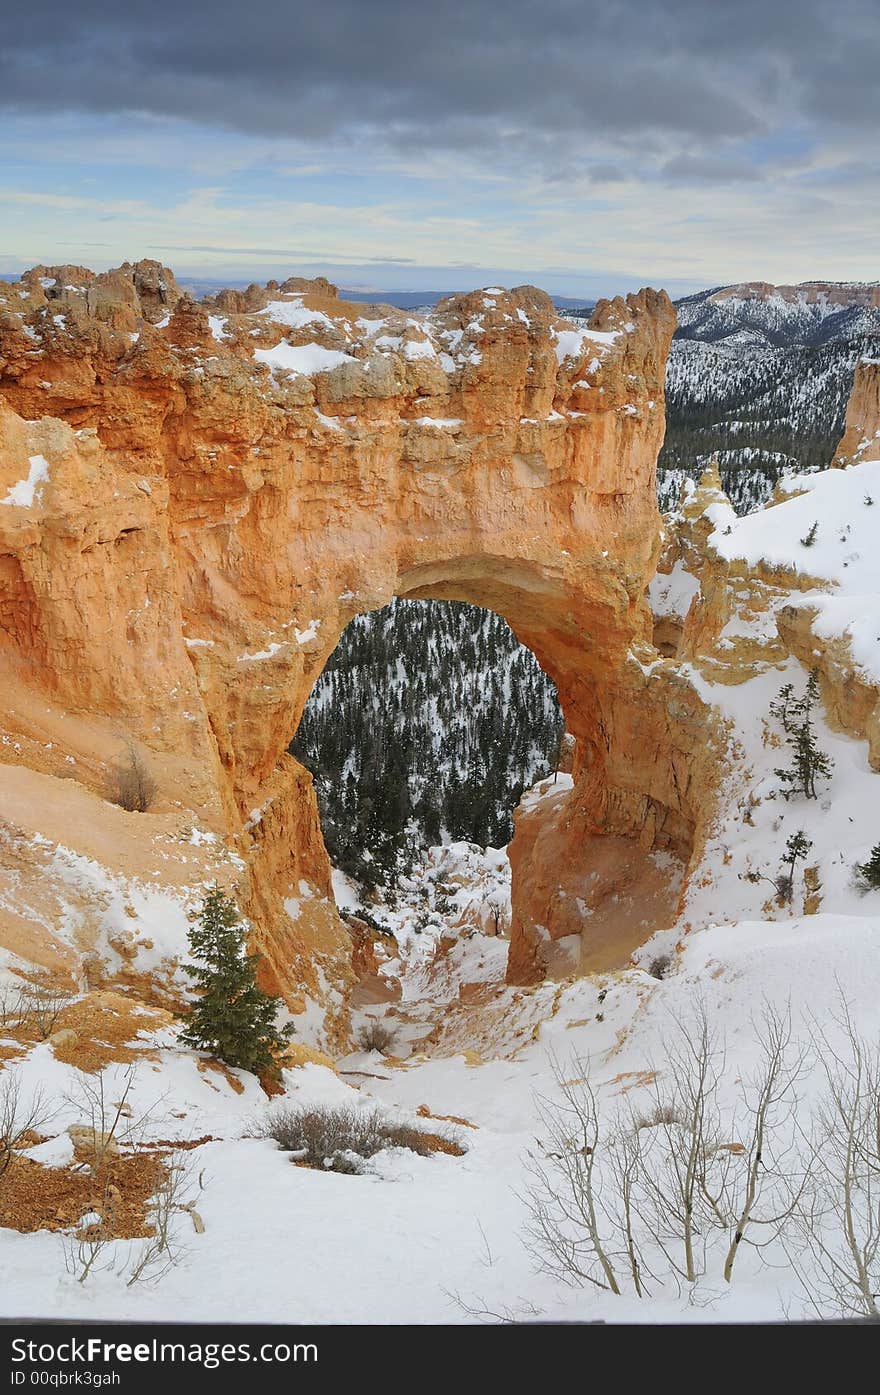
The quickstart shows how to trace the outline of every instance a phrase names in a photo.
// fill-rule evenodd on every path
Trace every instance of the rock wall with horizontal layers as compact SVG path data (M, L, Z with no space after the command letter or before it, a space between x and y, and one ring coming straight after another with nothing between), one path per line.
M0 674L4 695L0 756L57 782L75 780L102 808L114 767L132 749L157 781L157 796L148 814L125 814L129 836L144 839L154 817L195 821L226 848L269 982L300 1008L303 995L350 984L351 940L335 913L310 776L285 752L314 683L349 619L396 596L458 598L500 611L554 679L577 747L573 788L559 819L557 882L563 888L584 831L616 833L688 855L708 806L705 781L693 775L695 752L705 753L704 715L691 691L679 701L654 663L645 588L660 549L654 466L664 430L663 369L675 318L667 296L649 290L598 305L587 328L560 320L546 294L530 286L450 297L427 316L340 301L329 283L289 281L193 302L158 263L140 262L99 276L79 267L39 267L0 289ZM566 929L537 921L515 882L511 974L525 980L543 972L538 943Z
M808 281L790 285L778 285L762 282L740 283L722 288L710 298L720 303L728 299L755 300L759 301L774 297L793 303L800 302L839 306L859 305L871 309L880 308L880 285L873 283L856 283L817 281Z

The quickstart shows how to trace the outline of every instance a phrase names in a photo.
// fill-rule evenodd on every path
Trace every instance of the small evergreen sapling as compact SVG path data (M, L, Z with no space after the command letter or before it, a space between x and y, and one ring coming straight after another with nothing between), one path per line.
M814 521L806 535L800 539L802 545L807 548L814 545L818 532L818 521Z
M793 896L795 873L797 862L806 859L813 845L803 830L799 830L788 838L782 863L782 870L777 882L780 896L790 904Z
M793 684L787 684L781 689L778 700L770 706L770 713L781 722L793 758L789 769L776 768L775 773L786 787L783 791L785 799L800 793L811 799L817 799L816 781L819 777L830 778L833 768L833 759L819 749L813 724L813 709L818 699L818 672L814 669L810 673L803 697L793 698Z
M807 857L813 845L803 830L799 830L788 837L778 874L772 878L761 872L754 869L748 871L744 874L744 879L755 884L762 880L774 888L780 905L791 904L793 897L796 864Z
M289 1024L279 1030L275 1025L278 999L267 995L256 983L256 968L261 956L247 953L245 929L234 901L217 885L206 894L197 922L189 932L190 949L196 964L183 966L201 993L186 1017L180 1039L189 1046L205 1050L232 1066L274 1079L279 1075L276 1055L283 1051L293 1028Z

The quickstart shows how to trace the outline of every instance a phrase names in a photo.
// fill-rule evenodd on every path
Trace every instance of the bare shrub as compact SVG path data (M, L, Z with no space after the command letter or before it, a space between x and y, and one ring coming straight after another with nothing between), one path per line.
M357 1046L365 1052L376 1051L383 1055L387 1053L394 1043L395 1039L395 1032L381 1019L373 1018L362 1026L357 1034L356 1041Z
M674 1106L670 1103L657 1100L648 1110L634 1111L630 1120L631 1129L636 1132L661 1126L668 1126L684 1123L683 1118L677 1114Z
M796 1120L801 1102L800 1084L807 1062L807 1049L793 1046L790 1014L780 1015L768 1004L758 1031L760 1055L752 1075L742 1083L742 1105L750 1124L743 1153L744 1167L738 1171L731 1196L732 1232L723 1270L724 1279L730 1284L735 1261L744 1241L760 1249L780 1235L800 1202L809 1181L809 1166L798 1161Z
M126 754L111 772L108 783L108 796L113 803L130 812L145 812L151 807L157 792L157 783L137 748L129 741L126 750Z
M96 1272L112 1272L125 1279L126 1285L156 1283L182 1258L185 1251L174 1224L177 1213L192 1212L195 1191L203 1188L200 1173L197 1189L193 1183L191 1158L181 1150L162 1159L162 1179L150 1204L147 1217L151 1232L139 1247L121 1254L117 1240L117 1202L119 1194L111 1179L113 1160L123 1143L136 1154L143 1156L143 1143L155 1105L136 1116L129 1106L136 1077L134 1065L129 1065L120 1078L108 1083L103 1072L93 1077L83 1073L66 1101L77 1106L87 1122L68 1131L81 1137L84 1155L78 1165L87 1167L101 1189L94 1210L81 1218L75 1230L63 1238L63 1252L66 1271L81 1284Z
M12 1029L18 1028L25 1019L23 983L17 980L13 982L5 982L0 989L0 1027Z
M648 966L647 971L651 976L661 981L668 976L672 967L672 956L668 953L664 953L654 958Z
M131 1112L130 1101L136 1077L135 1065L131 1064L123 1072L121 1078L110 1083L102 1071L95 1075L79 1074L75 1088L66 1098L68 1103L74 1105L86 1119L79 1127L82 1131L89 1164L93 1172L99 1172L105 1161L117 1152L121 1143L136 1144L142 1141L155 1105L138 1115Z
M313 1167L346 1173L363 1172L363 1162L386 1148L405 1148L426 1157L436 1150L433 1143L419 1128L389 1120L379 1109L361 1109L350 1106L334 1106L296 1107L284 1106L273 1111L252 1129L252 1136L273 1139L283 1151L290 1153L293 1160Z
M718 1104L718 1086L725 1067L725 1050L708 1018L705 1006L699 1003L692 1021L677 1023L668 1043L665 1073L655 1075L654 1089L657 1125L645 1131L642 1145L645 1212L650 1229L673 1273L692 1285L705 1267L706 1235L713 1226L730 1224L729 1208L725 1204L725 1192L732 1154L724 1147L726 1139Z
M60 983L49 975L45 974L23 985L20 992L21 1014L24 1020L33 1024L42 1040L46 1040L52 1033L62 1011L73 1002L75 995L66 984Z
M194 1179L192 1160L185 1152L179 1152L164 1159L166 1170L161 1184L152 1201L149 1217L153 1232L131 1259L127 1272L126 1287L139 1283L155 1284L184 1257L185 1248L179 1237L174 1223L177 1216L183 1212L192 1213L197 1193L203 1186L201 1173L197 1185Z
M816 1313L880 1318L880 1047L857 1032L844 1002L835 1036L813 1024L801 1041L795 1040L789 1013L766 1006L755 1026L751 1066L724 1102L719 1088L725 1069L725 1049L702 1004L691 1019L674 1024L667 1038L663 1070L654 1072L652 1105L638 1112L630 1107L608 1120L602 1119L586 1061L575 1058L566 1077L552 1061L558 1096L537 1102L545 1131L536 1154L528 1154L527 1241L540 1269L569 1284L587 1283L616 1294L628 1287L642 1298L654 1281L688 1288L689 1301L698 1301L698 1282L711 1271L731 1283L744 1244L763 1262L778 1266L782 1254ZM818 1060L825 1086L811 1117L804 1118L806 1076Z
M152 1233L136 1248L121 1249L117 1234L116 1194L113 1185L107 1184L94 1209L81 1217L75 1230L63 1237L62 1248L66 1271L82 1285L92 1273L113 1272L124 1278L127 1286L156 1283L180 1261L186 1251L173 1224L177 1215L190 1209L191 1165L183 1153L166 1160L162 1180L149 1208L147 1218Z
M543 1157L530 1156L526 1165L532 1181L526 1200L531 1218L525 1234L540 1268L565 1282L586 1282L619 1295L623 1278L627 1274L638 1297L646 1293L645 1277L654 1277L642 1257L646 1247L672 1278L692 1284L704 1270L707 1234L730 1219L724 1192L732 1154L726 1149L716 1092L724 1064L724 1051L700 1006L693 1022L677 1024L668 1041L666 1071L654 1073L653 1099L649 1109L612 1120L610 1129L602 1126L586 1060L574 1059L567 1080L556 1061L552 1063L559 1097L537 1102L547 1136L543 1143Z
M26 1100L19 1075L12 1071L5 1071L0 1079L0 1183L11 1166L15 1152L31 1134L39 1132L52 1117L53 1111L39 1088Z
M844 1047L836 1048L825 1031L817 1032L825 1089L813 1122L812 1147L813 1186L799 1197L797 1209L801 1247L797 1253L788 1248L789 1259L813 1308L822 1315L830 1308L844 1316L880 1318L880 1049L857 1031L845 1004L839 1021L844 1033ZM800 1258L807 1252L815 1262L811 1272L805 1272Z
M623 1244L623 1253L636 1296L643 1297L647 1294L646 1276L655 1277L648 1269L644 1257L643 1238L640 1209L643 1163L640 1131L628 1128L619 1121L608 1148L613 1212L616 1227Z
M596 1098L589 1080L589 1069L587 1061L575 1056L571 1064L572 1079L567 1079L557 1059L551 1061L559 1098L552 1101L541 1097L536 1100L547 1138L541 1144L543 1155L529 1154L526 1167L531 1183L525 1199L530 1217L525 1238L540 1269L565 1283L586 1282L619 1295L620 1289L610 1250L611 1218L602 1198L599 1167L599 1122Z
M62 1249L66 1271L82 1285L92 1273L113 1269L113 1255L105 1253L112 1242L112 1207L106 1206L99 1212L91 1212L81 1218L76 1230L63 1238Z

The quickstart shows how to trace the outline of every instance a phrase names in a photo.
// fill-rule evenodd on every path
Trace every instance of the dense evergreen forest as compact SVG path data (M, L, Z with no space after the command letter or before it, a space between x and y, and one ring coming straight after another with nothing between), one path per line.
M512 837L511 813L523 790L554 768L564 726L554 685L529 650L520 646L506 622L493 612L456 602L396 600L381 611L356 617L349 625L315 688L290 749L314 774L325 839L334 865L365 885L390 884L417 859L419 850L449 837L498 848Z
M864 354L877 353L877 335L863 335L814 347L795 346L782 349L746 350L685 339L674 339L667 370L666 387L667 430L658 465L660 505L665 511L675 504L684 476L697 478L714 454L718 457L724 486L738 512L744 513L766 501L781 473L826 468L840 439L856 361Z

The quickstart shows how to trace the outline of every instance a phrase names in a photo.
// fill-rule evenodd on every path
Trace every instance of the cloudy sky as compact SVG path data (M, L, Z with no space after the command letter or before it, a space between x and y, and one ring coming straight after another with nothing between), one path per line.
M553 291L587 296L649 283L684 290L741 279L880 279L880 9L876 0L428 0L129 0L28 0L5 20L0 55L0 272L68 260L99 268L144 256L158 257L183 273L251 279L323 271L349 287L441 289L531 279Z

